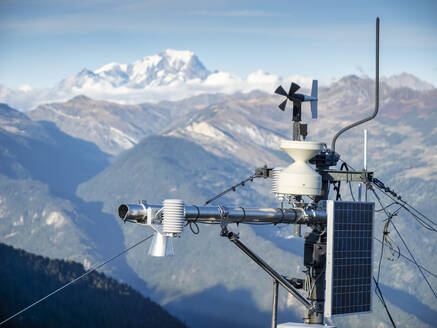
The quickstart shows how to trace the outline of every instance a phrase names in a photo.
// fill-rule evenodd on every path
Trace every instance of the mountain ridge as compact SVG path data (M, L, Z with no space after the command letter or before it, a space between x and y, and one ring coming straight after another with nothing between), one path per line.
M266 72L259 69L242 78L230 72L208 70L194 53L188 50L174 50L168 49L158 54L147 56L127 64L111 63L106 64L94 70L85 68L77 73L62 80L54 86L48 88L36 89L26 85L18 88L10 88L0 85L0 101L26 111L44 103L65 101L79 94L84 94L92 98L109 100L131 105L147 102L156 103L165 100L175 101L206 93L220 93L231 94L237 92L249 92L255 90L260 90L272 93L279 84L295 82L305 87L310 87L313 78L297 74L284 77ZM435 87L431 84L407 73L390 76L380 80L393 88L404 87L425 91ZM331 86L332 82L325 82L326 86ZM323 81L319 81L319 85L323 85Z
M114 155L137 144L143 136L162 133L176 133L174 127L181 124L186 118L195 119L196 115L205 115L209 111L217 111L222 103L232 107L240 106L242 110L256 112L253 118L263 126L268 134L269 126L280 126L279 135L285 136L287 133L286 124L276 123L287 119L287 112L283 114L276 110L278 96L259 91L253 91L249 93L235 93L231 95L221 94L205 94L191 97L177 102L163 101L156 104L146 103L135 105L125 105L107 101L95 100L83 95L77 96L66 102L44 104L26 113L34 120L46 120L53 121L62 131L85 140L95 142L104 151ZM321 118L331 120L328 115L334 115L335 119L352 120L360 115L365 116L366 112L370 113L374 104L374 83L371 78L348 75L327 87L321 87L319 94L319 111ZM420 115L425 115L425 111L430 111L437 96L437 89L418 91L406 88L391 88L386 83L381 83L380 91L381 95L381 110L379 116L394 119L399 118L415 111ZM197 129L204 129L202 133L207 133L205 129L216 129L209 126L193 126L193 131ZM344 107L353 108L353 111L341 111ZM261 143L257 139L252 136L252 142ZM305 104L304 106L304 115L308 114ZM255 119L262 116L263 120ZM244 127L245 123L240 120L243 124L240 128ZM261 133L259 130L251 133ZM84 116L88 120L81 120ZM268 106L271 110L265 111Z

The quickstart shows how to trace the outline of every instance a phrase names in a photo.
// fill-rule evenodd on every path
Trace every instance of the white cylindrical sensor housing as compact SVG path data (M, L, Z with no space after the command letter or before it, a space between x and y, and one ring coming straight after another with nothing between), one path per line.
M294 159L294 163L280 171L277 183L276 190L277 193L290 195L320 195L321 191L322 183L321 175L316 172L308 163L307 161L317 154L322 150L324 145L323 143L307 141L298 141L282 140L280 146L281 149Z
M163 231L164 235L173 237L178 236L182 233L185 219L184 214L184 204L183 200L173 199L168 199L163 202L163 222L162 220L163 227Z

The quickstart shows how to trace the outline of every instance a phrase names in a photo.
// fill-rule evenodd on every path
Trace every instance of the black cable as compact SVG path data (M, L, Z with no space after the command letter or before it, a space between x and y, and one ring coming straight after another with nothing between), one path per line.
M333 188L335 192L336 190L336 200L341 200L341 195L340 191L341 185L341 181L337 181L339 182L333 182L334 187Z
M384 249L384 243L382 243L380 255L378 263L377 279L376 282L379 282L379 280L381 269L382 260ZM382 240L384 241L385 240L384 236L384 232L383 231L383 235ZM376 290L375 291L376 293Z
M406 202L402 200L401 201L406 204L405 205L409 207L420 215L431 223L437 226L437 223L428 217L426 216L421 212Z
M390 320L394 328L396 328L396 325L393 319L386 303L381 290L379 286L379 284L376 280L374 276L373 275L373 280L375 284L375 294L376 294L383 305Z
M433 226L437 227L437 223L428 217L408 203L399 195L393 190L386 186L385 186L383 182L376 178L372 178L372 182L379 190L383 192L389 197L396 202L395 198L399 201L399 205L403 205L406 210L411 214L416 217L417 220L421 220L419 221L430 228L426 229L437 231L432 227L428 224L435 225ZM422 218L417 217L417 215L411 212L407 207L409 207L414 211L419 214ZM424 219L428 221L430 223L423 222Z
M413 207L404 201L401 203L398 201L391 195L382 188L373 182L373 184L377 187L379 191L383 193L393 201L397 204L401 206L414 217L419 224L426 229L437 233L437 229L433 227L415 214L408 208L406 207L407 205L413 209L415 210ZM437 225L435 222L430 219L426 217L427 220L432 224ZM418 212L417 209L416 212Z
M402 236L398 230L393 222L391 222L391 224L395 229L402 242L409 253L411 257L421 273L426 282L436 298L437 298L437 294L436 293L429 282L422 270L420 265L419 265L414 257L411 252L407 245Z
M336 193L336 200L341 200L341 181L336 181L338 182L333 182L334 188L333 188ZM343 163L340 167L340 171L342 171L345 167L346 171L349 171L348 165L347 163L343 161ZM352 194L352 191L351 192Z
M190 221L186 222L185 227L188 225L189 225L190 229L191 230L193 234L198 235L200 231L200 229L197 223L198 217L199 219L200 212L199 207L195 205L191 205L194 206L197 210L197 215L194 221ZM195 228L194 230L193 226L194 224Z
M348 183L351 197L354 202L356 201L352 190L351 184L350 180ZM345 162L343 160L343 163L340 168L341 172L343 170L343 166L346 170L347 171L349 171L349 165ZM339 189L338 192L340 191L340 188L337 189Z
M394 223L390 220L391 218L390 216L385 209L384 210L384 211L390 221L390 222L396 231L402 242L409 253L415 264L417 266L423 277L426 282L436 298L437 298L437 295L426 277L422 270L420 266L417 262L415 258L410 250L407 245L399 231L396 227ZM382 208L384 208L384 207L379 197L375 191L372 187L371 190L375 196L379 203Z
M216 200L221 197L227 193L231 191L236 191L236 188L240 186L244 187L247 181L253 182L254 179L258 177L256 174L254 174L238 183L223 191L212 198L206 201L205 201L204 205L207 205L215 200ZM196 227L195 232L193 229L191 223L191 221L189 225L191 230L194 234L199 234L200 229L196 222L196 220L192 221ZM198 223L207 224L216 224L218 223L201 222Z
M426 229L431 230L429 231L437 232L437 223L428 217L408 203L402 199L402 197L389 188L384 185L381 181L374 177L371 182L382 192L388 197L396 204L401 206L414 217L419 224ZM354 171L357 171L353 167L344 161L345 160L340 159L341 162ZM423 217L423 220L415 214L410 211L412 210L414 211ZM428 221L429 223L424 222L424 219ZM393 204L391 204L386 207L389 207ZM435 228L431 226L433 224Z
M427 220L432 224L436 225L437 227L437 223L409 204L405 201L404 201L400 195L398 195L392 190L388 187L385 186L384 183L379 180L375 178L374 178L372 182L382 191L386 193L388 195L389 192L392 195L404 204L404 205L409 207L414 211L420 215L426 220Z
M114 256L102 263L90 269L78 277L66 284L33 303L11 316L1 322L0 321L0 326L12 319L28 310L53 295L79 280L91 273L102 267L113 260L117 258L154 236L152 234L133 245L127 248L118 254Z
M379 286L379 281L381 269L382 259L383 254L384 250L384 242L381 242L381 251L378 266L377 280L373 275L373 280L375 284L375 293L383 305L386 312L394 328L396 328L396 326L386 303L381 290ZM387 216L389 221L391 220L390 216L388 214ZM384 231L383 233L383 241L384 239Z
M381 212L398 203L396 202L392 202L392 203L388 205L383 208L380 209L376 209L375 212Z
M389 214L384 210L384 211L387 216L387 223L386 223L382 232L382 239L381 252L379 256L378 267L378 273L376 276L377 278L376 280L379 284L379 278L381 271L382 257L384 254L384 242L388 241L387 240L388 230L388 224L395 215L397 215L398 210L391 214ZM380 201L381 207L382 205Z
M395 261L395 253L393 245L394 243L397 249L397 259L399 259L401 252L400 254L400 249L398 245L395 242L389 235L389 233L388 229L391 219L386 221L388 222L384 225L383 234L383 243L387 245L391 251L393 258L389 258L386 254L386 258L391 261ZM395 212L391 214L391 218L396 215L400 208L398 208Z
M253 182L254 178L258 177L255 175L253 175L251 176L235 185L234 185L220 193L205 202L204 205L207 205L213 201L221 197L227 193L231 191L235 191L237 187L241 186L245 186L245 183L249 181Z
M356 171L356 169L354 168L349 164L343 160L341 159L339 159L342 163L347 165L348 168L352 169L352 171Z
M189 224L190 230L191 230L193 234L198 235L200 231L200 229L197 223L198 222L193 221L192 223L190 220ZM195 229L193 227L194 225Z
M400 257L401 257L413 264L415 264L413 260L412 260L408 257L403 254L398 250L395 250L392 246L385 244L387 245L383 245L387 247L388 247L393 251L398 253ZM421 265L419 266L426 272L436 278L437 278L437 274L434 273L429 270L425 267ZM377 238L375 237L372 238L374 239L380 243L383 244L383 242Z

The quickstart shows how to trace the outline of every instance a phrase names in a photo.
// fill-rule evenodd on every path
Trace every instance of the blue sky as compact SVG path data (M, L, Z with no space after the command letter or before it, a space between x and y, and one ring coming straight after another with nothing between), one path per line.
M51 86L63 78L76 73L84 68L95 69L109 62L129 63L142 57L158 53L168 48L193 51L208 69L231 72L243 77L259 69L283 76L297 74L314 77L326 81L349 74L362 74L374 75L375 16L381 17L381 75L390 75L406 71L432 83L437 87L437 1L280 1L199 1L195 0L187 1L113 1L93 0L73 2L60 0L56 1L41 0L37 1L0 0L0 84L12 87L28 84L34 87Z

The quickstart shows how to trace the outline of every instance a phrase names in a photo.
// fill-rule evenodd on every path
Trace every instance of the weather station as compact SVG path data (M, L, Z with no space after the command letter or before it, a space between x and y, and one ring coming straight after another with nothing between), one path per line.
M379 115L380 93L380 18L371 19L371 78L367 74L369 65L355 66L369 40L360 34L368 27L362 21L371 12L387 13L386 31L403 25L403 40L414 40L416 30L423 31L423 41L436 34L430 23L432 5L414 6L416 19L410 19L411 3L393 7L370 6L365 13L357 13L356 8L335 8L335 14L354 35L355 48L346 60L336 39L339 25L322 19L311 20L309 34L324 29L310 38L288 34L290 46L306 45L307 72L267 73L260 69L247 75L255 55L268 62L269 70L283 69L282 52L250 51L261 42L267 50L284 41L275 24L289 10L260 4L223 7L220 3L181 8L170 13L165 3L151 10L146 6L128 6L117 25L112 24L114 10L104 10L111 24L85 37L100 50L110 49L111 62L93 71L86 68L52 86L34 88L18 81L35 61L17 61L13 53L28 54L19 43L9 41L10 75L17 87L0 87L0 120L1 154L0 231L3 237L0 247L4 259L0 326L85 326L216 327L327 328L381 326L436 326L437 293L430 278L437 279L434 257L437 238L424 234L437 232L437 220L427 215L436 212L436 148L437 88L411 73L393 74L406 69L425 77L431 77L429 55L434 49L426 42L419 50L408 42L398 43L399 33L386 36L385 53L391 64L381 81L383 113ZM236 68L246 75L207 68L191 50L204 48L209 46L209 62L220 58L220 66ZM127 63L125 59L165 44L172 45L177 38L194 49L168 50ZM65 30L58 24L83 58L83 33ZM280 20L288 30L309 26L307 16ZM17 17L30 25L45 19L11 16L29 9L19 5L7 15L12 23ZM371 148L372 166L368 165L366 122L371 122L375 142ZM320 50L334 54L329 65L307 59ZM50 63L58 54L43 59L54 77L61 67ZM312 4L301 12L326 13L326 7ZM98 7L81 10L86 17L103 14ZM122 49L113 42L114 31L125 36ZM108 51L93 52L92 61L108 59ZM49 34L36 29L37 37L50 44ZM138 33L122 28L134 19ZM245 172L245 178L228 183L237 172ZM362 75L343 75L354 66ZM143 14L160 18L154 26ZM244 186L254 187L242 195L235 194ZM338 76L322 87L322 78ZM160 39L159 44L142 41L151 37ZM59 38L52 37L53 47L59 49ZM167 33L155 34L164 23ZM181 21L189 22L186 28L180 29ZM228 49L230 56L219 58ZM401 196L394 188L405 189Z
M250 180L257 178L270 178L272 182L272 192L281 205L277 208L265 208L256 206L236 207L220 204L210 206L211 202L239 185L232 187L202 205L185 204L183 200L173 199L164 200L162 204L152 204L142 201L137 204L121 204L118 209L118 215L123 221L153 227L154 235L149 251L150 256L176 256L172 239L179 237L187 224L215 223L220 227L219 234L234 244L268 274L273 278L272 322L270 327L335 327L326 325L325 318L341 315L372 312L373 239L374 231L374 203L365 201L340 201L338 195L340 182L360 182L367 189L372 181L374 175L365 169L361 171L349 171L330 169L338 164L340 156L335 150L336 139L345 131L374 118L378 112L379 102L379 17L376 21L376 64L375 109L373 114L340 130L334 137L330 148L323 142L307 141L308 125L301 122L302 102L309 102L313 119L317 119L318 84L315 79L312 84L311 95L296 93L301 87L293 82L288 92L280 85L274 93L286 97L278 107L284 112L289 101L292 105L292 140L282 140L278 146L294 161L289 166L272 168L264 167L256 169ZM304 251L303 261L306 276L289 278L278 272L263 259L244 244L244 236L231 230L231 224L253 223L293 224L295 236L301 236L301 226L306 225L309 230L304 236ZM303 323L277 323L278 289L279 284L306 308ZM336 200L329 199L331 185L337 192Z

